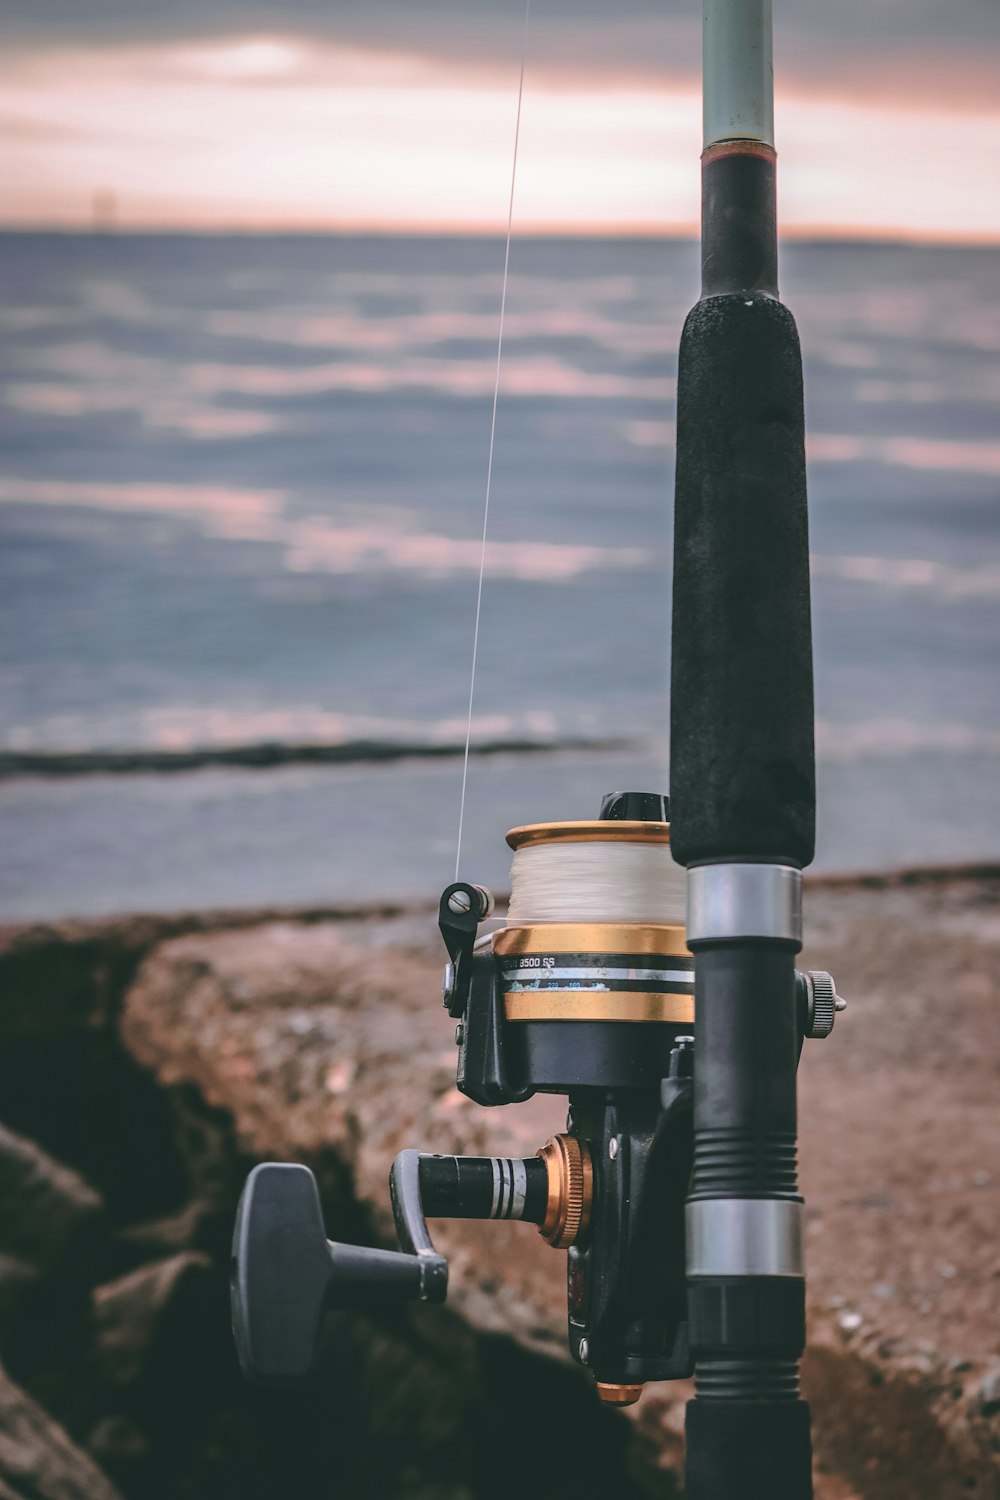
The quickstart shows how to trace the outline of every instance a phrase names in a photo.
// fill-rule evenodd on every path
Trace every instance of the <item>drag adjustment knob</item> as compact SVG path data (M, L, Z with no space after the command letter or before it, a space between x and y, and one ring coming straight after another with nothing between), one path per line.
M811 1039L822 1039L828 1037L833 1029L837 1013L846 1009L846 1002L837 994L833 977L826 971L809 971L802 976L805 984L805 1019L804 1034Z
M289 1380L309 1374L314 1362L324 1315L329 1310L415 1300L443 1300L447 1285L447 1268L443 1259L432 1251L412 1255L327 1241L315 1178L306 1166L266 1162L256 1167L247 1180L237 1213L231 1267L231 1312L238 1357L245 1377L260 1384Z

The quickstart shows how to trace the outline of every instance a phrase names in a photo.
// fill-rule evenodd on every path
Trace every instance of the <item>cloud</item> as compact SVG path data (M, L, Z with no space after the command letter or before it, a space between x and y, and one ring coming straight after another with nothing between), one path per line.
M524 13L522 0L341 0L286 0L278 7L270 0L173 0L169 6L145 0L5 0L7 45L128 44L276 34L367 50L402 52L439 61L510 68L519 58ZM995 0L801 0L774 0L777 70L818 87L861 94L873 102L881 95L920 91L928 104L980 107L995 101L1000 42ZM603 0L534 0L529 42L529 63L549 75L593 74L605 78L691 78L699 69L700 27L692 0L622 0L612 8Z
M0 136L8 141L49 143L79 139L89 133L55 120L26 119L15 114L0 113Z
M7 45L0 66L8 130L0 150L7 223L88 223L99 187L113 186L126 225L393 227L410 224L496 228L510 170L511 116L523 31L522 0L215 0L6 0ZM782 217L786 228L987 238L998 233L996 199L981 188L1000 174L1000 34L991 0L775 0L778 140L782 158ZM691 0L532 0L518 222L535 228L593 224L691 229L697 217L699 22Z

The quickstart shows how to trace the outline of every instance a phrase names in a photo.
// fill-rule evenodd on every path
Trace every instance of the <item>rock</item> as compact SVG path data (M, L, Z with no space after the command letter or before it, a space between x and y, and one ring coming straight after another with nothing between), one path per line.
M120 1413L103 1418L97 1423L87 1439L86 1446L88 1453L129 1492L137 1492L142 1488L143 1468L149 1457L149 1446L146 1436L136 1421Z
M153 1380L167 1372L182 1377L185 1363L193 1369L198 1359L198 1334L203 1319L212 1312L211 1297L217 1288L207 1256L184 1251L164 1260L153 1262L96 1289L93 1298L98 1367L103 1378L120 1387Z
M302 1159L318 1173L329 1213L327 1233L338 1239L376 1227L385 1243L396 1244L387 1188L388 1170L397 1151L409 1145L432 1151L529 1156L565 1123L565 1100L542 1095L516 1108L480 1110L455 1090L454 1026L440 1007L440 955L391 947L383 927L378 943L369 943L370 924L282 922L247 931L188 936L165 944L147 959L127 997L122 1019L123 1038L139 1061L154 1069L161 1085L181 1091L193 1084L212 1111L224 1111L232 1121L238 1147L252 1159ZM451 1258L449 1302L480 1330L512 1335L548 1355L563 1343L565 1259L542 1243L531 1226L453 1221L434 1225L435 1239ZM498 1289L513 1290L512 1313L497 1291L484 1295L481 1284L492 1279Z
M970 1401L970 1413L975 1416L988 1418L1000 1414L1000 1366L995 1366L984 1374L977 1382Z
M71 1362L60 1316L43 1348L16 1250L9 1268L12 1304L23 1296L39 1359L30 1371L7 1354L14 1373L76 1433L131 1497L314 1494L331 1476L357 1499L478 1496L486 1452L492 1494L520 1490L530 1500L617 1493L668 1494L681 1457L684 1386L652 1386L628 1419L599 1409L585 1378L565 1361L565 1257L545 1247L527 1225L435 1222L432 1232L452 1265L448 1307L331 1317L327 1331L334 1367L313 1392L253 1392L237 1382L226 1322L226 1241L237 1189L253 1159L303 1159L318 1173L331 1237L394 1244L385 1178L398 1148L528 1155L564 1121L565 1101L544 1097L507 1110L478 1110L455 1089L452 1026L439 1007L440 961L432 912L420 926L388 920L201 918L127 934L48 933L7 947L17 971L15 1003L0 1007L0 1090L9 1123L100 1185L116 1232L105 1241L97 1291L84 1307L81 1347ZM812 883L808 929L822 939L803 962L832 970L858 1000L830 1043L805 1047L800 1075L802 1184L810 1210L810 1344L803 1368L804 1392L814 1402L818 1500L956 1500L995 1489L1000 1441L990 1364L996 1284L995 1177L982 1164L1000 1155L992 1034L1000 1014L988 976L998 971L995 917L1000 881L990 872L964 878ZM508 1433L530 1429L542 1410L555 1433L573 1432L574 1475L513 1473ZM58 1276L42 1287L55 1306L67 1283ZM0 1500L28 1500L2 1480ZM0 985L10 969L0 933ZM836 1315L860 1321L842 1332ZM78 962L87 982L73 989Z
M943 1417L940 1366L956 1351L980 1353L994 1294L994 1244L981 1165L1000 1145L989 1043L998 1012L992 995L966 986L959 1001L948 975L995 972L995 952L966 925L959 936L946 930L955 913L996 904L999 887L994 871L978 882L893 881L813 887L809 910L826 944L809 952L809 964L828 969L860 999L831 1042L806 1046L800 1075L803 1188L821 1230L810 1238L811 1347L803 1377L817 1411L817 1453L834 1480L828 1493L878 1495L906 1449L921 1453L910 1495L948 1500L970 1473L994 1475L990 1452L953 1414ZM211 1112L230 1116L237 1147L251 1158L303 1159L321 1178L330 1236L347 1238L373 1227L383 1243L394 1244L385 1177L399 1148L528 1155L562 1124L563 1100L539 1098L511 1109L480 1111L455 1090L451 1026L440 1010L440 952L413 948L411 928L394 946L391 923L364 924L284 922L236 932L193 934L165 943L148 955L126 999L122 1035L133 1054L179 1097L193 1087ZM564 1262L521 1225L434 1224L432 1230L451 1267L449 1306L482 1335L503 1334L540 1353L563 1351ZM633 1417L668 1464L676 1463L684 1390L666 1386L635 1407ZM939 1060L958 1037L962 1066L942 1071ZM942 1353L932 1359L913 1351L925 1334ZM948 1168L938 1194L926 1189L943 1160Z
M53 1159L34 1143L0 1125L0 1250L49 1272L68 1258L83 1234L100 1216L103 1203L98 1193L72 1169Z
M38 1268L15 1256L0 1254L0 1332L6 1332L27 1297L40 1279Z
M162 1259L196 1245L200 1238L204 1221L212 1211L212 1207L196 1200L191 1200L175 1213L155 1220L145 1220L139 1223L126 1226L118 1232L117 1241L141 1259Z
M64 1430L0 1370L0 1500L120 1500L119 1492L91 1459L73 1443Z

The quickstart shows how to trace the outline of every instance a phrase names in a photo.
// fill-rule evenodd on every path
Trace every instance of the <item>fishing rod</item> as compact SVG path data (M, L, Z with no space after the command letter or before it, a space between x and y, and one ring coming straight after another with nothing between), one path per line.
M703 0L702 293L683 330L679 353L671 710L671 777L674 855L688 871L687 942L694 956L698 1048L693 1103L693 1169L687 1207L688 1314L697 1393L686 1409L687 1493L696 1500L735 1500L756 1495L802 1500L812 1495L809 1406L799 1398L799 1361L805 1345L804 1208L797 1185L796 1076L800 1039L794 958L801 945L801 871L813 859L815 820L814 724L802 371L796 323L778 298L771 0ZM812 977L831 1025L837 1000L830 978Z
M568 1347L608 1405L633 1405L648 1382L696 1377L686 1416L686 1493L694 1500L808 1500L812 1493L809 1407L799 1398L798 1369L805 1338L802 1208L796 1177L796 1071L803 1038L829 1036L840 1002L829 974L795 970L801 939L801 872L813 856L815 804L812 671L801 363L794 320L778 299L770 0L704 0L703 294L684 325L679 358L671 706L671 793L609 793L596 819L527 825L511 830L511 898L501 926L486 888L457 879L442 892L437 920L447 952L442 1000L455 1029L458 1089L484 1107L522 1102L538 1092L567 1096L567 1127L528 1158L442 1156L404 1149L392 1164L389 1186L400 1251L328 1242L314 1176L302 1165L264 1162L250 1173L238 1211L233 1250L232 1311L238 1355L246 1376L260 1382L298 1379L312 1368L327 1310L447 1297L448 1265L429 1235L427 1218L512 1219L531 1223L567 1260Z

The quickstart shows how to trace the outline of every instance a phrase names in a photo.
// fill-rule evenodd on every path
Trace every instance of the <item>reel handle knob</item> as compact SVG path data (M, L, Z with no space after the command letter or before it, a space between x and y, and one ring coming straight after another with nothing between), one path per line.
M447 1288L447 1263L431 1249L414 1254L386 1251L327 1241L315 1177L304 1165L264 1162L253 1169L247 1180L236 1217L231 1266L231 1313L238 1358L245 1377L259 1384L291 1380L307 1375L313 1367L325 1312L337 1308L360 1308L419 1299L442 1301Z

